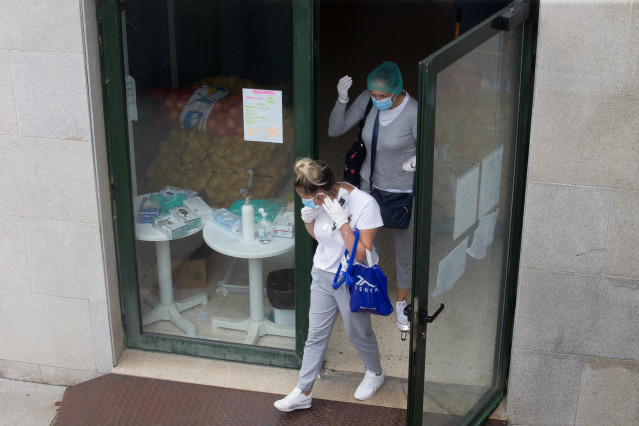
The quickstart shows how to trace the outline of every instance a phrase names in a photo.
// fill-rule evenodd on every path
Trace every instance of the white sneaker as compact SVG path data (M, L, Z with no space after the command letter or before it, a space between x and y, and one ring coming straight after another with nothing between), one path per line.
M284 398L274 402L274 406L278 409L282 411L289 412L298 409L307 409L311 407L312 399L312 393L308 395L304 395L300 389L296 387L293 391L292 391Z
M364 377L354 394L354 398L360 400L366 400L374 396L379 388L382 386L385 380L385 376L383 370L380 375L377 375L373 372L367 370Z
M410 321L404 313L404 309L406 306L406 301L396 302L395 310L397 319L397 326L400 331L410 331Z

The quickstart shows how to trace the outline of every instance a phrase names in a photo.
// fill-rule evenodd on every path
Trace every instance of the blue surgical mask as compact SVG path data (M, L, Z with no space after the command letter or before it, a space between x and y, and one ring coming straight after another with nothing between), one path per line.
M377 110L382 111L388 110L392 105L393 104L392 95L390 97L379 100L375 100L377 99L371 97L373 103Z
M316 196L310 199L301 198L301 200L304 206L312 209L316 209L320 207L316 205L315 206L314 200L317 196L316 194Z

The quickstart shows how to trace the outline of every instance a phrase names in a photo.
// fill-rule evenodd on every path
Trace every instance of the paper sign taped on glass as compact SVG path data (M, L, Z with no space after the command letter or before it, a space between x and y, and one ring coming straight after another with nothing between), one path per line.
M243 88L243 95L244 123L244 140L249 141L279 143L283 143L283 125L282 102L282 91L250 89Z
M492 213L481 218L478 226L475 230L471 246L467 250L468 255L475 259L481 259L485 257L487 248L491 245L494 240L494 236L496 225L496 220L500 209L498 209Z
M468 237L466 237L443 259L439 263L436 288L433 291L432 296L435 297L451 289L457 280L464 274L466 265L466 257L468 245Z

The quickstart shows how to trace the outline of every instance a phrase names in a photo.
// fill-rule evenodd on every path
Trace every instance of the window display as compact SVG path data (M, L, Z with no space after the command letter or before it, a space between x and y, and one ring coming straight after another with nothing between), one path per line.
M148 332L290 349L294 349L294 326L276 324L282 313L271 306L265 290L266 278L271 271L293 271L294 261L292 168L294 145L291 2L279 1L159 1L134 0L124 3L123 32L125 75L137 93L129 98L137 114L129 113L129 146L136 231L136 252L143 333ZM242 209L247 199L253 213L243 225ZM243 239L243 228L255 238ZM243 321L243 327L228 326ZM294 312L294 306L288 305L286 311Z

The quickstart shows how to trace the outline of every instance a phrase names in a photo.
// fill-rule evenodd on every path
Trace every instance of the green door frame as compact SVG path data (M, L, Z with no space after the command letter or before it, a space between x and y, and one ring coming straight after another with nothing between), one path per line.
M516 135L517 141L515 148L515 166L513 172L513 196L508 243L508 256L504 274L506 282L504 298L504 307L499 318L500 336L496 343L496 355L498 359L493 375L493 389L484 396L466 416L465 424L480 425L497 406L505 394L509 367L520 254L524 201L530 133L538 12L538 0L525 1L529 6L528 17L523 24L523 33L520 78L520 95ZM418 164L434 164L434 135L436 100L435 96L436 74L461 56L460 52L468 52L498 32L498 18L509 8L505 8L477 26L482 28L471 37L461 36L424 60L438 56L430 64L434 69L420 74L419 88L420 103L418 117L425 117L423 126L419 123L419 140L424 142L418 149ZM412 296L419 298L420 311L425 311L428 297L419 297L418 291L418 277L429 277L430 240L433 176L432 168L418 168L416 191L420 196L416 198L415 213L420 220L415 222L415 234L425 238L415 238L414 259L426 259L426 261L413 263L413 275ZM415 328L417 333L411 333L410 348L416 348L416 353L410 355L407 425L422 425L426 338L415 339L415 334L426 332L426 323Z
M296 342L294 351L274 348L251 346L216 341L210 342L194 338L142 332L137 276L137 269L131 195L130 163L127 136L127 124L121 36L121 5L119 0L97 0L97 20L107 148L119 286L126 346L132 348L283 367L300 368L308 327L308 311L310 300L310 273L313 250L312 241L299 217L296 218L296 247L295 251L296 277ZM313 0L292 0L293 14L293 64L294 70L295 156L315 156L317 152L318 102L316 96L319 79L317 55L318 31L318 2ZM301 209L301 201L296 199L295 206Z

